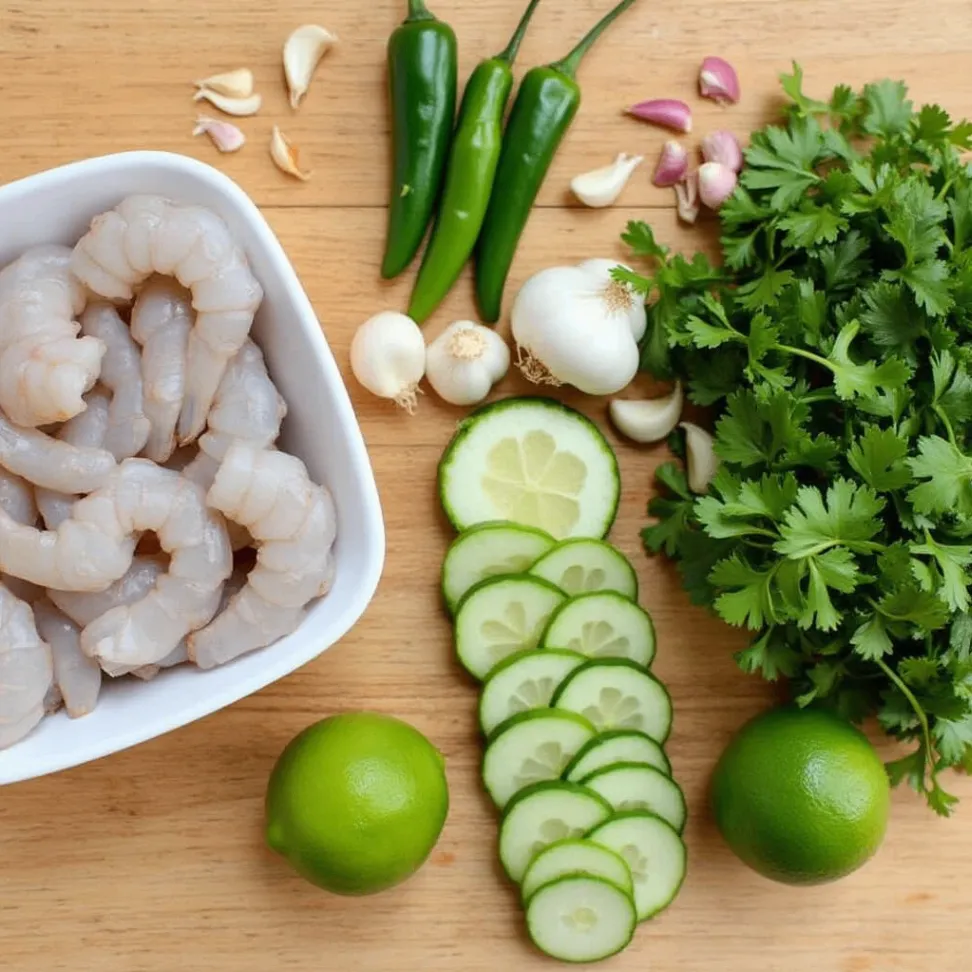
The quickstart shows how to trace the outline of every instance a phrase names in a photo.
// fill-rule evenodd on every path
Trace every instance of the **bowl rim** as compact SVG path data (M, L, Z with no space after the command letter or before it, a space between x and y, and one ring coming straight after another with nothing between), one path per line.
M334 392L334 419L345 431L352 479L358 483L358 500L365 529L353 541L362 554L362 579L342 605L324 639L308 639L307 649L294 656L275 657L268 645L264 667L182 710L160 729L137 723L68 753L30 759L30 765L3 767L5 751L0 751L0 787L73 768L160 737L229 706L282 679L313 660L345 636L360 619L373 598L382 575L386 551L385 527L374 471L347 388L314 307L280 241L255 202L233 179L207 163L173 152L136 150L97 156L54 167L0 186L0 207L17 201L18 197L69 183L79 177L95 173L102 177L134 168L162 168L200 181L220 196L257 234L272 269L293 300L297 310L295 323L302 329L314 350L324 377Z

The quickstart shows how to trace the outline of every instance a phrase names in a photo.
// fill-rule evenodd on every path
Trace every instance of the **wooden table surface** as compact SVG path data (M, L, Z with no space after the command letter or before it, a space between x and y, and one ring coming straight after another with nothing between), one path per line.
M388 533L387 565L377 596L356 629L315 663L243 702L166 737L82 768L0 790L0 968L7 972L350 972L483 972L553 968L526 945L519 909L495 862L495 816L479 787L473 687L457 669L438 599L437 570L449 536L435 505L435 463L460 413L427 396L412 419L368 396L350 382L382 494ZM403 307L410 280L384 285L378 278L388 171L388 123L383 95L385 39L403 15L405 0L279 0L273 3L173 0L4 0L0 5L0 85L4 108L0 178L6 181L82 157L133 148L173 149L218 164L252 194L279 235L309 292L343 370L353 327L379 309ZM731 731L770 701L767 686L736 671L731 655L739 636L687 603L671 567L643 556L638 537L661 448L638 451L619 444L624 500L611 538L637 563L645 602L656 620L661 645L656 668L671 687L677 712L670 754L690 805L688 878L677 904L608 968L678 972L955 972L970 967L965 939L972 907L972 781L948 780L965 801L953 821L937 821L910 792L896 792L887 843L872 864L837 885L809 890L784 889L750 873L723 846L706 811L706 780ZM642 0L593 52L581 71L585 103L541 194L514 268L513 287L542 266L622 254L617 237L628 218L649 219L663 239L687 250L711 243L711 233L676 226L670 193L652 188L644 168L615 209L597 212L572 209L565 193L570 177L628 151L655 158L665 135L620 114L625 105L653 96L686 96L695 107L696 133L724 126L745 134L773 112L777 73L799 59L815 92L890 75L907 79L916 98L942 102L953 114L972 115L972 9L966 0L684 0L676 4ZM447 756L453 809L430 863L407 885L370 900L333 898L304 883L264 847L261 833L263 792L272 761L295 732L326 714L365 707L396 714L424 730ZM220 158L207 142L192 139L191 79L242 64L253 68L265 103L261 115L241 122L251 141L239 155ZM477 59L502 47L520 12L521 0L435 0L434 10L457 29L464 76ZM319 20L343 42L323 64L302 110L291 115L281 81L279 46L293 26ZM521 54L523 66L559 57L607 7L610 0L545 0ZM738 65L745 97L738 107L725 111L693 95L698 62L707 53L720 53ZM267 155L268 134L275 122L306 152L315 178L301 185L276 172ZM430 327L473 314L470 283L465 278ZM603 423L604 402L586 400L581 406Z

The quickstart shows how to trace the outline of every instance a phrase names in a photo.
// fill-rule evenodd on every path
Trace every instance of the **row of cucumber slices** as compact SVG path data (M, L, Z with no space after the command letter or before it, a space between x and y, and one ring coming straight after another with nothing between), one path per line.
M687 813L683 793L673 779L664 746L672 724L672 705L666 689L649 671L655 652L655 629L649 616L637 603L637 574L621 553L602 540L578 538L558 542L539 529L508 522L488 522L467 529L452 543L442 567L443 598L454 620L456 652L461 663L482 685L478 716L486 742L482 773L486 789L502 813L498 853L507 875L519 885L532 941L549 956L572 962L593 962L626 948L638 923L656 915L672 902L684 879L686 856L681 834Z

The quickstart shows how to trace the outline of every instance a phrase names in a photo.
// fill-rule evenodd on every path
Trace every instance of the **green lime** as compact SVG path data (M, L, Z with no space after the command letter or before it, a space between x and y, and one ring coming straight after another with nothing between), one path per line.
M786 706L756 716L735 735L719 761L713 779L712 800L716 822L728 844L745 863L764 876L790 884L812 884L835 880L859 868L878 850L886 830L891 792L884 766L864 735L850 724L823 709Z
M424 863L438 839L446 818L449 802L443 757L420 732L398 719L373 713L335 715L308 727L289 743L273 768L266 795L266 835L269 845L283 856L309 881L337 894L360 895L378 892L404 881Z

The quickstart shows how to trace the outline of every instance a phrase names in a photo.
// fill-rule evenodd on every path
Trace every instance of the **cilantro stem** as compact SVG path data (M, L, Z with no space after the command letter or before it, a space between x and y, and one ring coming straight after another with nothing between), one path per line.
M932 409L945 428L951 445L957 448L957 443L953 427L947 415L939 404L933 404Z
M834 372L833 363L827 359L812 352L802 349L780 344L773 344L773 350L792 354L812 361Z

